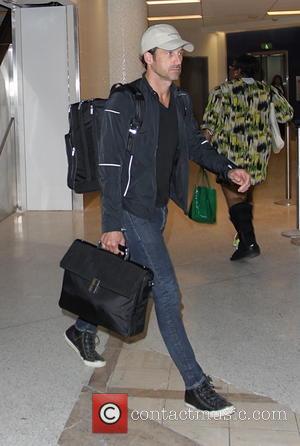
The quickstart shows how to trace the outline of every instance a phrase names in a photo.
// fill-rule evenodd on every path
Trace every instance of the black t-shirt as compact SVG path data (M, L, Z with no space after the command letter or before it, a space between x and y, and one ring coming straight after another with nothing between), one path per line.
M160 111L159 130L158 147L156 155L156 177L157 187L156 206L161 207L166 205L169 198L170 182L176 149L178 144L178 128L177 113L173 97L171 95L169 106L168 108L160 103Z

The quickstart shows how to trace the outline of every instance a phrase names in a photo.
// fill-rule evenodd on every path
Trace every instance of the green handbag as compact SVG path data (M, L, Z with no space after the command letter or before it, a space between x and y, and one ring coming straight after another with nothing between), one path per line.
M210 187L209 179L206 171L202 168L200 168L199 175L199 184L195 186L192 200L189 211L189 217L196 222L207 223L211 224L216 222L216 190Z

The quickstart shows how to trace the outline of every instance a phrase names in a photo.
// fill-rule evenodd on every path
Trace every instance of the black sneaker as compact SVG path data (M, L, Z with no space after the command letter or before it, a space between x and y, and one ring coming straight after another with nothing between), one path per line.
M234 261L239 260L245 258L253 258L260 255L260 249L259 245L255 242L246 247L244 246L240 243L238 247L229 260Z
M99 338L94 334L90 332L86 331L81 331L77 330L75 326L73 325L69 327L65 333L65 338L67 343L79 354L85 365L98 368L105 366L106 363L103 357L100 356L95 349L96 345L96 338L99 343Z
M211 383L211 378L207 376L205 380L199 387L185 391L185 401L186 405L190 407L198 410L207 412L209 418L220 417L232 414L235 410L234 406L224 398L214 391L214 387Z

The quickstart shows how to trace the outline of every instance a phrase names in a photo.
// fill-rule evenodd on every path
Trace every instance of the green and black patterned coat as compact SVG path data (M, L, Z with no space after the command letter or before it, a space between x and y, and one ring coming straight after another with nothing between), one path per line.
M267 167L272 145L269 121L270 101L274 103L277 120L282 124L293 118L293 109L284 97L280 95L276 89L262 82L251 80L252 84L240 79L223 83L211 91L201 127L209 130L212 134L211 142L214 147L239 167L245 168L251 176L253 186L265 180L267 172Z

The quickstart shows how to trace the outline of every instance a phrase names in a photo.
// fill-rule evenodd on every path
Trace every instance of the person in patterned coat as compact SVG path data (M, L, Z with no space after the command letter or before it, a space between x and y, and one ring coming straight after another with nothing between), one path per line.
M211 91L203 118L202 128L206 137L217 150L240 168L247 170L251 176L251 187L247 192L243 193L238 192L236 186L223 183L222 188L229 210L230 219L236 229L239 241L237 249L230 258L234 261L247 257L251 258L260 254L260 248L256 241L252 220L253 198L254 187L266 179L268 162L272 148L272 140L269 122L270 102L274 104L276 117L279 123L285 123L293 118L293 109L284 97L273 87L254 79L257 65L255 57L248 55L243 55L236 58L230 69L230 80L223 83Z

